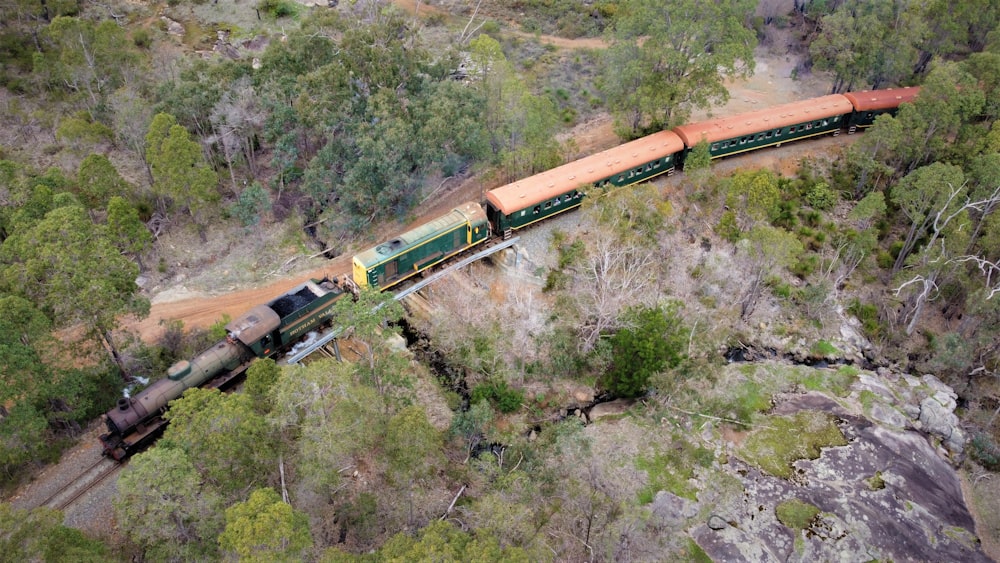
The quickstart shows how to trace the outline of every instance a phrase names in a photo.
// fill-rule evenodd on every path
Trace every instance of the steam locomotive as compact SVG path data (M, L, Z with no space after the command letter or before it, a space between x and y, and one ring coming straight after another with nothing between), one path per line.
M194 387L224 388L232 384L256 358L273 357L288 350L305 335L331 321L335 303L345 295L345 288L338 280L327 277L308 281L263 305L258 305L226 325L227 337L191 359L179 361L169 368L166 377L157 381L133 397L119 399L116 407L103 416L108 432L100 436L104 455L120 461L144 448L162 433L167 423L162 416L169 402L180 397L185 390Z

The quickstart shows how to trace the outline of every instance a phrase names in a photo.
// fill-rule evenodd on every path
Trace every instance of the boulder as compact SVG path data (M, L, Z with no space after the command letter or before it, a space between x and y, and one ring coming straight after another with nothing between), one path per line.
M598 404L591 408L588 414L590 420L594 421L600 418L604 417L624 414L627 410L630 407L635 403L635 399L617 399L615 400Z

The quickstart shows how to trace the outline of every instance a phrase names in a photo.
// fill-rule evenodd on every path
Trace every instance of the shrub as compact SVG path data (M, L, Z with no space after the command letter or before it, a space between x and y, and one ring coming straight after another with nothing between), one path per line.
M608 391L620 397L636 397L645 393L651 376L664 369L676 367L684 357L683 351L687 343L683 333L683 329L674 304L664 308L631 309L626 315L632 317L631 328L621 329L611 338L612 356L612 367L606 374L604 384Z
M475 386L473 390L469 401L474 404L484 401L488 401L501 412L507 414L515 412L520 408L524 400L524 394L521 390L510 388L506 382L502 381L492 381Z
M715 228L715 232L721 237L729 242L734 243L740 238L741 231L737 222L735 212L731 211L728 211L723 214Z
M299 11L299 5L293 2L286 0L260 0L256 7L260 11L265 13L271 17L276 19L286 17L293 17L297 15Z
M138 28L132 32L132 41L135 46L141 49L145 49L151 46L152 42L152 38L148 30L144 28Z
M875 340L882 336L884 332L878 313L878 308L874 305L861 303L859 299L853 299L846 310L858 319L862 324L862 330L869 339Z
M979 433L973 437L970 443L970 456L989 470L996 471L1000 470L1000 447L986 434Z
M831 208L837 203L837 195L826 182L818 182L808 189L805 198L811 207L818 210L826 210Z

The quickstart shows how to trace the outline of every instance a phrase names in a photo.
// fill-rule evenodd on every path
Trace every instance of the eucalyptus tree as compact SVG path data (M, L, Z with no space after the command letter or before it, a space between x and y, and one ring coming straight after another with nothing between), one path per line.
M139 80L142 72L142 58L128 38L124 27L112 20L93 21L74 17L61 16L54 18L41 35L46 48L35 57L35 76L48 88L68 91L79 95L85 106L93 113L98 114L104 111L109 98L120 86Z
M223 528L222 511L225 505L217 490L202 477L188 455L183 449L159 445L134 456L117 481L117 490L112 502L117 520L126 535L145 550L148 557L161 560L181 560L214 559L219 556L215 539Z
M155 116L146 137L146 156L152 172L154 193L160 198L162 210L166 212L170 208L168 201L186 208L200 228L203 237L208 209L220 198L217 191L218 175L208 164L199 144L184 127L178 124L174 116L162 113Z
M252 492L247 500L231 506L225 510L226 527L217 540L223 551L237 554L239 561L267 563L303 561L305 551L314 544L309 529L309 517L304 513L296 510L271 488L258 488Z
M885 0L849 0L838 6L834 12L821 19L819 34L809 47L816 69L833 71L835 76L832 92L869 88L875 89L887 84L899 83L911 75L919 57L917 45L930 35L918 4Z
M754 68L754 52L757 42L755 32L748 26L757 3L750 0L726 0L715 2L703 2L696 0L627 0L619 4L608 35L610 44L601 71L601 85L620 136L632 138L684 122L693 108L705 108L726 102L729 96L725 80L750 76Z
M216 389L191 388L181 398L171 402L170 409L164 416L170 423L161 441L166 447L177 448L185 452L203 480L228 498L234 498L249 485L266 479L273 467L276 445L275 437L262 414L255 409L253 400L248 394L224 394Z
M90 209L101 209L108 205L113 197L128 198L135 197L135 188L123 178L115 167L104 154L90 154L80 163L77 174L77 193L85 205Z
M67 205L50 210L41 220L21 230L15 231L0 247L0 280L11 292L27 296L62 327L80 323L102 344L123 370L113 333L120 323L120 317L131 314L141 316L148 313L149 301L140 296L135 281L139 271L137 264L124 257L105 226L93 223L82 205Z

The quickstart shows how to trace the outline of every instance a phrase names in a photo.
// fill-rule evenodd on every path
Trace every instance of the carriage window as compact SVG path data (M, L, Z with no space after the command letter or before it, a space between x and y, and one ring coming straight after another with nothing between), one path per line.
M711 151L714 151L718 149L719 148L719 144L717 143L713 143L710 148Z
M775 129L775 136L780 136L782 134L782 130L781 129L777 129L776 131Z
M773 132L769 131L765 134L765 138L769 138L768 139L772 137Z
M655 168L659 168L661 165L661 161L659 160L657 160L653 162L652 166L655 170Z
M547 201L546 203L545 201L544 207L545 209L549 209L552 205L552 203L551 201Z
M805 125L805 129L807 130L811 130L812 128L812 123L809 123Z
M827 126L829 122L828 120L822 120L822 126Z
M560 197L556 197L552 205L556 206L560 205L561 201L561 199Z
M618 178L618 181L621 182L625 180L625 179L624 175L620 175Z
M580 192L576 192L573 197L575 199L579 199L581 197L581 193Z
M540 206L535 206L533 210L533 214L537 214L540 212L541 208Z
M789 133L794 133L796 130L796 126L791 126L789 129Z

